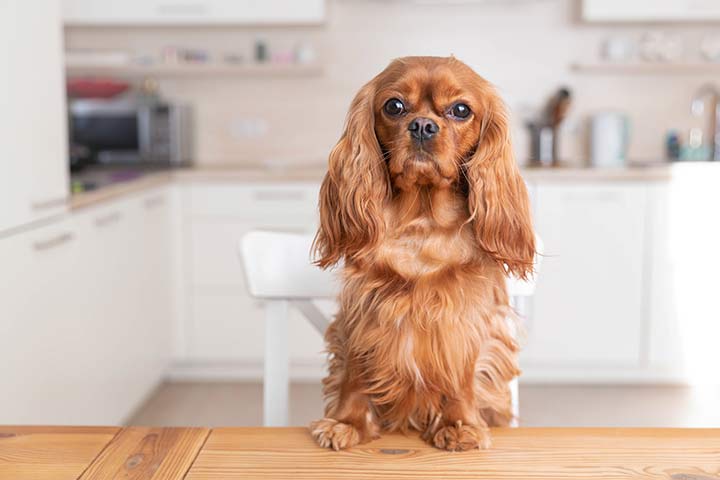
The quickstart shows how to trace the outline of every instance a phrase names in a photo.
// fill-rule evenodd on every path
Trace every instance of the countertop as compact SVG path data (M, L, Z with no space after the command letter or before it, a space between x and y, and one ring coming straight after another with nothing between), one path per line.
M320 182L325 174L325 167L315 166L304 168L270 169L228 166L198 167L161 171L150 171L130 180L109 184L97 189L73 194L69 201L69 208L73 210L87 207L128 194L176 181L248 182L249 183ZM656 166L649 166L606 169L566 167L548 168L521 168L522 174L528 181L559 182L578 181L661 181L670 179L674 165L661 164Z
M68 204L70 210L81 209L123 196L177 181L241 182L252 183L314 182L320 183L326 170L318 168L276 169L245 168L236 167L186 168L160 171L154 170L141 173L131 179L106 184L99 188L71 194Z
M493 446L486 451L450 452L440 451L420 440L417 434L388 434L377 440L340 452L319 448L311 438L306 428L220 428L82 427L0 427L0 477L17 480L134 478L138 480L278 479L367 479L371 478L422 479L514 478L533 479L599 478L608 479L644 478L701 479L717 478L720 466L717 447L720 443L720 429L584 428L518 428L492 429Z

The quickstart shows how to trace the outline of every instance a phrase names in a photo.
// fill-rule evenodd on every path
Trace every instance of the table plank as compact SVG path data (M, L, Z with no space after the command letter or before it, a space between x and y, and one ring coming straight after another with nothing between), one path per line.
M30 427L10 426L0 426L0 479L27 480L76 480L102 450L114 437L120 429L115 427L54 427L34 426Z
M89 467L81 478L85 480L135 479L140 480L164 480L183 479L210 432L208 428L168 428L130 427L122 430Z
M493 429L494 444L490 450L450 453L432 448L414 436L388 435L379 440L345 451L337 452L317 447L305 428L221 428L212 431L186 478L192 480L291 478L296 480L307 479L477 479L519 478L526 479L560 479L567 478L618 479L639 478L648 479L701 480L720 479L720 429L537 428Z

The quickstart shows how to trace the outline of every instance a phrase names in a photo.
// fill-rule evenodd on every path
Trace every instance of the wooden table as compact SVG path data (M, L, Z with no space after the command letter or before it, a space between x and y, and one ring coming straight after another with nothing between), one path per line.
M655 429L587 428L578 429L526 428L494 430L494 447L487 451L448 453L430 447L415 437L389 435L380 440L347 451L337 452L317 448L304 428L221 428L212 430L203 428L29 427L0 427L0 480L127 479L197 480L212 479L437 479L560 479L567 478L600 479L658 478L676 480L701 480L720 479L720 429Z

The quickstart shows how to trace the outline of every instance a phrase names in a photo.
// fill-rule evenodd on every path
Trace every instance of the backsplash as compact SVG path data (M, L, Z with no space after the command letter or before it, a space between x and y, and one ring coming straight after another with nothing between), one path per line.
M469 3L442 5L414 5L411 9L406 2L330 0L327 24L317 27L238 28L218 27L66 28L66 49L100 49L129 51L136 55L157 54L169 45L206 50L214 55L252 58L256 40L261 39L276 50L292 50L300 43L312 45L323 68L320 74L263 76L218 75L212 76L169 76L158 79L161 92L170 98L193 106L195 119L195 163L201 165L321 165L340 134L346 110L355 92L393 58L406 55L455 55L498 86L511 110L516 153L520 163L525 163L529 153L528 136L524 123L537 112L560 85L571 88L574 100L560 138L560 157L572 166L586 163L588 116L599 111L622 111L630 117L632 139L628 155L633 161L660 162L664 156L664 137L667 130L675 127L684 135L689 127L703 127L705 119L690 116L691 98L699 86L714 79L712 74L672 70L638 74L576 71L571 64L599 62L607 39L619 37L638 44L647 32L668 32L680 39L688 52L696 51L704 31L712 31L711 27L630 25L626 26L591 25L579 21L579 2L571 0L515 0L513 9L506 8L509 2Z

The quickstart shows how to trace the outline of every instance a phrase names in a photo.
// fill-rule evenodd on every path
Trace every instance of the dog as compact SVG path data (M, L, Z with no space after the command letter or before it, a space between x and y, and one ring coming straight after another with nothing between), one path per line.
M395 60L356 94L347 116L344 132L329 156L329 166L319 194L320 225L314 241L316 264L325 269L340 263L343 283L338 314L325 333L330 372L323 382L325 418L310 423L310 433L320 446L341 450L377 438L384 431L419 431L423 439L438 448L456 451L490 447L489 426L507 426L513 418L509 382L520 373L517 362L518 345L506 320L512 316L505 280L509 274L526 280L532 273L536 245L526 188L513 158L506 109L492 85L455 57L406 57Z

